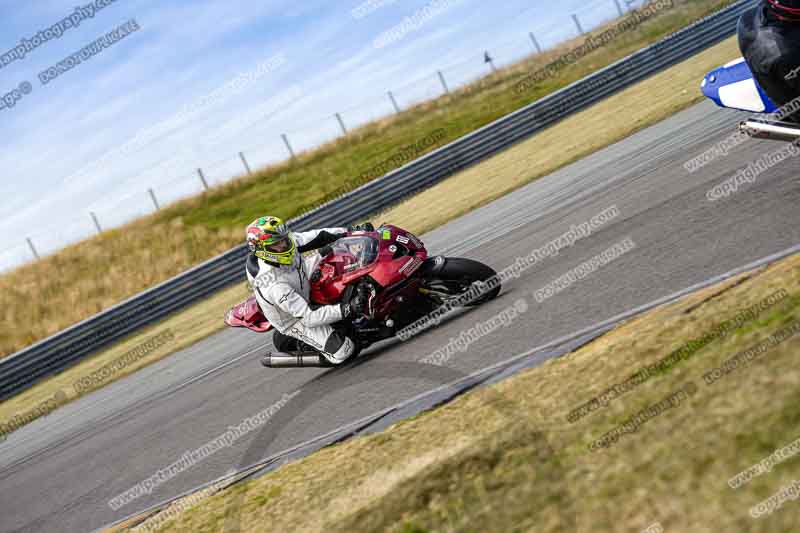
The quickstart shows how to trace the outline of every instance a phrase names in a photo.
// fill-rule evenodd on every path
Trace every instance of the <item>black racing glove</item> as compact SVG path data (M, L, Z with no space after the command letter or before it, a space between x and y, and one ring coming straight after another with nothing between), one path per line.
M364 286L360 286L355 291L349 302L340 304L343 318L354 317L359 317L365 315L369 307L370 299L374 292Z
M348 226L348 232L352 232L361 231L372 232L376 230L371 222L366 222L366 223Z

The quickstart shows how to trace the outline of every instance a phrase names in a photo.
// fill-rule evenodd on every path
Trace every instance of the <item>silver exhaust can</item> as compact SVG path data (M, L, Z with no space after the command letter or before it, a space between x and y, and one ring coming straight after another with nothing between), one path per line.
M269 368L286 368L309 367L329 367L333 366L325 357L315 352L308 352L297 354L282 354L284 353L274 354L270 353L262 359L262 365Z
M800 139L800 125L796 126L792 124L763 122L756 120L748 120L740 123L739 130L743 133L755 138L792 142Z

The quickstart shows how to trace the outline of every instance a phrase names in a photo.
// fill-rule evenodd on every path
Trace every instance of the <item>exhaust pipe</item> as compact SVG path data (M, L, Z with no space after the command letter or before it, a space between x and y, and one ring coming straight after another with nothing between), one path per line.
M321 355L315 352L304 352L296 354L267 354L261 361L262 365L268 368L286 368L309 367L332 367L334 365Z
M755 120L748 120L740 123L739 128L740 131L754 138L793 142L800 139L800 127L783 123L775 123L763 122Z

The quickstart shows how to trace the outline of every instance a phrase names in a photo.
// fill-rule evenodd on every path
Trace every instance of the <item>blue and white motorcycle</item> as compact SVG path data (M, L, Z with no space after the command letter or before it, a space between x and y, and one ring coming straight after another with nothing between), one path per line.
M740 58L712 71L705 76L701 84L702 93L721 107L762 114L762 117L754 117L741 122L738 127L740 131L754 138L778 140L783 141L795 141L800 139L800 125L775 120L775 115L768 115L781 111L770 99L754 78L751 71L744 58Z

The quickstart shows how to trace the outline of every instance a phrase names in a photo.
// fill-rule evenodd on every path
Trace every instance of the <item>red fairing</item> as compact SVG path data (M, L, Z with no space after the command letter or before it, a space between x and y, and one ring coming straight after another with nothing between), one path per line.
M376 243L376 255L367 265L359 266L357 255L347 252L346 246L336 246L333 253L325 259L319 267L320 277L312 283L311 298L313 302L328 305L339 302L348 285L354 281L368 275L383 288L387 289L411 277L427 258L428 254L422 242L414 235L396 226L386 225L373 232L353 232L343 242L353 242L357 245L359 238L367 237ZM407 250L409 254L394 258L399 250ZM379 310L382 302L378 302Z
M251 296L249 299L235 306L226 313L225 318L226 325L233 327L245 327L253 331L261 333L268 331L272 326L262 313L255 297Z

